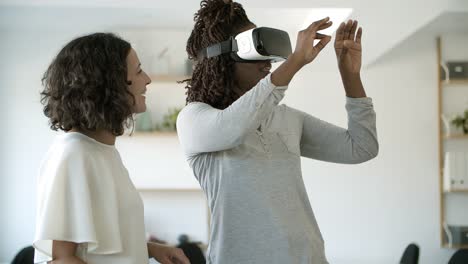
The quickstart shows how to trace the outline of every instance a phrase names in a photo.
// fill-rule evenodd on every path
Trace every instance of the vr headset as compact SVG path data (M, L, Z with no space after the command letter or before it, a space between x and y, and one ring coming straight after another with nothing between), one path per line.
M230 39L219 43L214 44L200 51L198 57L199 59L204 58L210 58L229 53L232 59L237 62L252 62L268 60L272 62L276 62L286 60L288 56L292 53L291 43L287 32L281 30L265 27L260 27L245 31Z

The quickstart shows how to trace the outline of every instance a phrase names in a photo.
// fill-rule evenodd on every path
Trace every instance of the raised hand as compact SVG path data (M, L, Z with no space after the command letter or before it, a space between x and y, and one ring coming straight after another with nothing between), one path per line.
M326 18L319 20L314 22L305 29L298 33L297 41L295 50L293 54L297 57L303 60L304 65L309 63L313 61L324 47L328 44L332 37L322 34L316 32L328 28L332 25L332 23L327 16ZM313 44L315 39L321 40L314 46Z
M336 37L334 45L340 71L343 74L350 74L359 73L361 68L362 60L362 49L361 42L362 32L362 28L357 29L358 24L358 20L350 20L346 23L342 22L337 30Z
M298 35L295 49L285 62L280 65L271 75L271 80L274 85L281 86L288 85L295 74L305 65L313 61L324 47L328 44L332 37L318 33L317 31L325 29L331 26L332 22L327 18L313 22L309 27L299 32ZM314 47L314 40L318 39L320 40Z

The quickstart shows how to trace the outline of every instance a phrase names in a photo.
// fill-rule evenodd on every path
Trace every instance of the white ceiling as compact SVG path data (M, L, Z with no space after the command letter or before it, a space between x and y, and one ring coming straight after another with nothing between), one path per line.
M430 22L425 27L421 29L421 32L432 35L440 35L448 33L468 33L468 12L445 12Z
M454 29L461 30L468 28L467 13L460 12L457 16L443 15L447 11L459 10L468 11L468 1L452 0L336 0L323 1L303 0L244 0L238 0L246 9L250 19L258 25L281 28L290 32L295 39L295 32L301 27L312 8L354 8L351 17L359 20L364 30L363 45L366 50L364 61L366 65L371 63L416 32L431 26L428 30L441 31ZM90 30L95 29L104 30L142 28L159 28L185 30L190 30L193 25L193 15L199 7L199 0L160 1L156 0L67 0L0 0L0 28L31 28L41 30L67 30L78 27Z

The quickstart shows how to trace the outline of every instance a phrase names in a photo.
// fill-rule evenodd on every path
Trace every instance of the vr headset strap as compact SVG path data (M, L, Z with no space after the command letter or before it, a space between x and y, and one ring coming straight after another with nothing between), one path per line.
M210 46L200 51L199 55L197 56L201 59L202 58L210 58L218 56L222 54L234 52L238 51L238 49L237 42L234 37L230 37L230 39Z

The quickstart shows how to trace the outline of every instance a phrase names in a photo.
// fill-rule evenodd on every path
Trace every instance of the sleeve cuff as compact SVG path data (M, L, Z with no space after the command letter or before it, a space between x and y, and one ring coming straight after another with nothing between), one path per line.
M278 86L274 85L271 81L271 74L270 72L267 76L260 80L258 84L261 88L261 93L257 98L255 104L257 109L260 108L270 95L273 95L274 100L278 102L284 97L284 93L288 86Z
M373 104L372 98L368 97L355 98L347 97L346 98L346 102L347 104L356 105L372 106Z
M289 87L287 85L285 86L277 86L271 81L271 77L272 73L270 73L263 79L265 80L267 85L273 89L278 89L285 90Z

